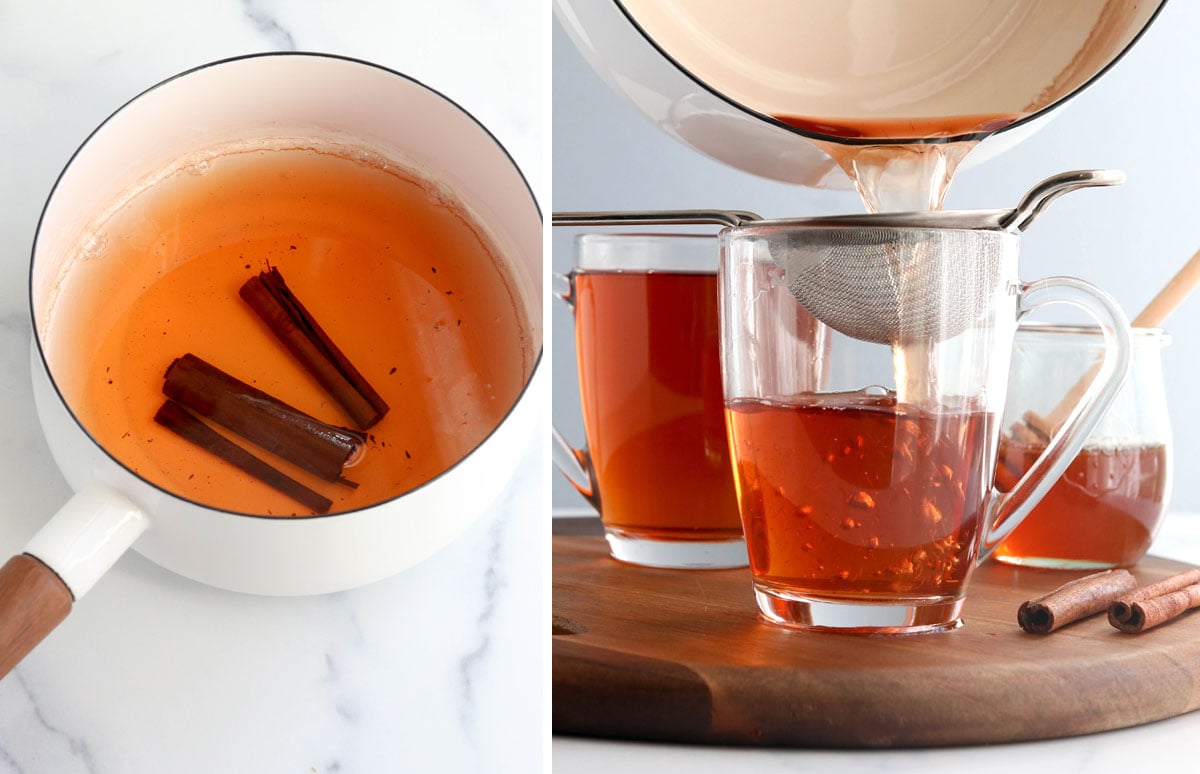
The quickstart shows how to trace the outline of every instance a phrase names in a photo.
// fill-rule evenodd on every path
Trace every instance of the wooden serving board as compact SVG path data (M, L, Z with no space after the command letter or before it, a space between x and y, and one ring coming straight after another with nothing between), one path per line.
M1098 615L1045 636L1027 635L1015 622L1019 604L1083 573L1012 568L989 561L976 572L964 613L965 627L947 633L903 636L870 636L796 631L765 624L758 619L748 569L708 571L658 570L622 564L609 558L604 540L597 536L554 535L553 725L555 733L675 742L818 747L906 747L988 743L1070 736L1136 725L1185 713L1200 706L1200 610L1140 635L1121 634ZM1191 567L1149 556L1133 571L1142 584Z

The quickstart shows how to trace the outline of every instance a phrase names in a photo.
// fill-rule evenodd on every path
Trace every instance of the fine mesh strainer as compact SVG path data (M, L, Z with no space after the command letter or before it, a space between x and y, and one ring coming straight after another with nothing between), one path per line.
M770 234L756 234L754 226L742 231L784 271L785 282L794 297L816 318L843 334L865 341L892 344L921 340L942 341L960 333L982 314L994 296L1008 258L1016 255L1017 237L1005 231L871 225L861 226L805 226L799 229L772 230Z
M1100 170L1066 172L1044 180L1028 192L1016 208L1004 210L897 213L766 221L747 211L690 211L555 213L554 225L628 225L713 223L730 227L728 233L739 237L761 231L767 237L756 242L784 272L789 289L800 304L824 324L856 339L895 345L917 340L940 341L958 334L982 314L997 285L1006 256L1014 255L1018 233L1028 227L1050 201L1065 193L1079 188L1120 184L1125 178L1121 172Z

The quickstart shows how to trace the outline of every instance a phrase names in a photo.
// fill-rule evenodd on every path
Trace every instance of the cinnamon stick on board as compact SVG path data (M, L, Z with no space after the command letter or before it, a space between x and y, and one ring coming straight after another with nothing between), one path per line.
M332 501L289 477L223 436L175 402L169 399L160 407L154 418L156 422L197 446L215 455L317 513L327 513L332 505Z
M162 390L165 395L196 414L211 420L264 449L327 481L348 483L342 476L345 465L366 443L366 437L360 432L324 423L256 388L239 380L191 353L174 360L166 371Z
M1123 568L1099 572L1070 581L1041 597L1024 602L1018 610L1018 624L1027 632L1035 634L1047 634L1065 625L1104 611L1117 599L1134 589L1137 584L1133 575Z
M388 410L388 405L334 343L287 286L277 268L273 267L243 283L239 293L291 353L341 406L360 428L365 430L379 421Z
M1192 569L1157 582L1138 588L1117 600L1109 609L1108 620L1111 625L1124 632L1137 633L1169 621L1194 607L1200 606L1200 569Z

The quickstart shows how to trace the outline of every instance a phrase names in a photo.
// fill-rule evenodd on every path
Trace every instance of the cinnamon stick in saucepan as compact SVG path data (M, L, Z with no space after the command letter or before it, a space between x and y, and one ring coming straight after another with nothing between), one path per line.
M1108 618L1110 624L1123 632L1137 633L1169 621L1190 609L1200 605L1200 569L1192 569L1151 584L1136 589L1118 599L1109 609Z
M327 513L332 505L332 501L284 474L223 436L177 403L169 399L160 407L154 418L157 423L199 447L206 450L317 513Z
M1125 569L1103 571L1070 581L1042 597L1024 602L1018 610L1018 622L1025 631L1035 634L1047 634L1065 625L1104 611L1116 600L1134 589L1137 584L1133 575Z
M314 377L362 430L376 424L388 410L388 405L334 343L287 286L277 268L273 267L243 283L239 293L289 351Z
M349 483L341 477L346 463L365 446L367 438L357 431L326 424L256 388L239 380L191 353L174 360L167 370L162 390L165 395L193 412L222 426L260 447L327 481Z

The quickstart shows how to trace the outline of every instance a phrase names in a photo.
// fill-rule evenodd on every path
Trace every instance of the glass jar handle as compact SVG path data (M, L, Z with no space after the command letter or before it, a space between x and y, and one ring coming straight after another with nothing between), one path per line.
M552 426L552 440L551 455L553 464L567 479L570 484L599 512L600 506L599 496L595 474L590 455L586 447L576 448L571 446L557 428ZM574 284L571 276L553 273L553 294L565 303L574 311Z
M1032 466L1009 492L1003 493L993 489L985 514L985 524L979 559L985 558L1012 532L1055 483L1074 459L1120 390L1131 368L1132 350L1129 325L1125 315L1111 296L1087 282L1072 277L1051 277L1021 286L1019 318L1051 304L1069 304L1087 311L1098 323L1105 343L1104 358L1098 372L1083 395L1059 428L1055 429L1046 447Z

